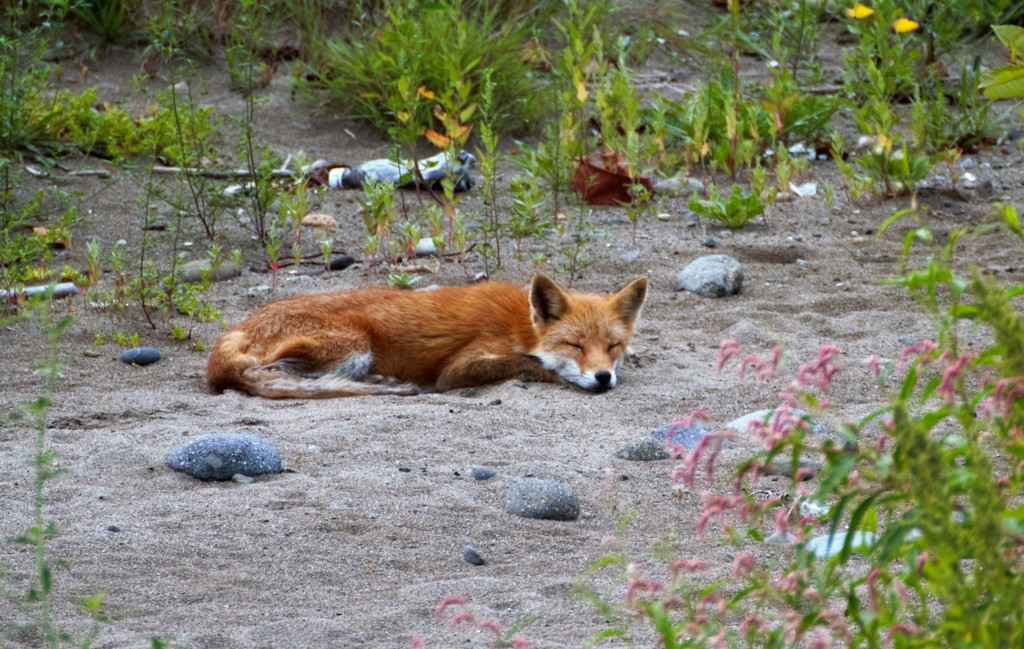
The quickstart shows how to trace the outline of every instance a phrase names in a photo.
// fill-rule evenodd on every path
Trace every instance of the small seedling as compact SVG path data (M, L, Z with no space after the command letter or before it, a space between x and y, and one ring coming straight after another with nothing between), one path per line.
M409 289L420 280L420 277L412 275L407 272L403 272L399 273L392 273L388 275L387 283L391 288Z
M733 186L728 199L722 199L715 185L710 185L708 189L708 199L704 200L695 195L689 201L688 207L702 217L721 223L729 228L739 228L763 213L768 203L755 192L746 195L738 184ZM769 188L769 196L774 199L775 192L774 188Z

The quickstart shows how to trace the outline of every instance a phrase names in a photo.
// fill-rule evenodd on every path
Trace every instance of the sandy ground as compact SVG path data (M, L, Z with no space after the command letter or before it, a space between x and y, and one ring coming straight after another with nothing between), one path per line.
M572 593L589 564L622 548L642 570L659 571L652 545L666 546L674 557L704 559L710 566L700 579L726 577L734 551L712 531L702 539L695 533L704 487L674 496L671 461L631 462L613 457L620 445L702 407L716 424L775 404L786 377L758 384L713 371L719 340L733 337L760 354L779 343L785 351L784 377L828 343L844 352L827 422L870 413L882 399L862 363L870 355L894 359L903 345L935 334L929 319L902 290L879 281L894 272L909 221L876 238L881 222L905 199L853 205L839 190L830 215L820 197L779 204L769 212L769 224L753 224L728 236L683 224L684 200L667 200L661 208L670 220L643 222L635 246L623 210L598 207L593 218L609 235L589 248L595 262L575 287L608 292L643 274L651 278L651 292L633 343L637 359L621 371L618 388L600 396L561 386L518 382L426 396L271 402L234 394L210 396L203 383L206 355L147 328L135 312L119 317L72 299L53 305L54 313L72 312L76 321L58 345L66 367L49 416L46 437L66 474L46 484L45 515L60 526L49 553L67 564L56 572L54 597L59 624L80 633L88 624L70 603L101 590L115 620L103 628L94 647L143 647L154 634L193 649L285 647L406 647L419 635L428 647L489 646L490 635L464 627L452 630L434 620L434 608L445 595L463 595L476 615L509 626L533 620L521 633L538 648L579 647L602 628L603 616ZM252 484L198 482L163 465L168 450L201 434L233 430L260 435L277 444L291 473L260 477ZM284 154L302 148L314 156L355 163L384 153L384 142L357 126L289 101L284 78L261 113L265 133ZM953 228L985 220L993 196L1023 204L1020 148L972 155L973 173L994 186L988 191L951 192L941 179L921 198L934 210L924 223L942 240ZM109 184L90 178L58 179L62 188L87 195L70 262L80 264L86 236L98 236L107 250L120 237L136 247L141 237L140 187L124 173ZM0 425L0 537L18 536L30 523L34 431L23 422ZM30 321L0 327L0 413L35 398L42 387L32 371L45 354L45 341ZM564 480L578 492L583 515L575 523L526 520L503 513L505 492L523 475ZM725 253L742 262L746 278L741 294L715 301L675 290L675 276L689 261L707 253ZM249 297L248 288L269 282L267 274L250 271L214 286L208 297L230 324L272 297ZM962 256L985 271L1019 283L1024 271L1016 248L998 234L989 234ZM383 284L385 277L358 266L305 281L282 281L278 296ZM339 244L360 256L363 226L353 192L326 194L320 207L340 220ZM134 333L163 352L163 360L146 368L125 366L116 345L93 343L118 331ZM23 546L0 545L7 590L23 593L32 569L32 554ZM447 285L468 283L464 269L452 262L420 282ZM532 272L529 262L510 264L494 278L525 284ZM94 76L102 92L127 93L125 75ZM622 573L611 571L596 586L612 598L622 596ZM213 323L195 326L193 337L209 348L224 328ZM238 104L237 94L214 88L207 100L229 112ZM805 180L838 180L831 162L813 163ZM0 639L8 646L37 647L40 639L28 630ZM0 600L0 630L22 615L14 605ZM784 559L790 550L749 545L759 559ZM461 554L470 543L488 560L485 566L469 565ZM480 482L469 475L477 465L497 468L498 477ZM52 189L56 180L25 178L23 190ZM610 542L622 511L635 513L624 534ZM786 479L765 479L766 489L791 490ZM745 450L725 452L724 466L735 466ZM702 245L709 234L718 241L714 251ZM229 245L245 245L244 235L234 233ZM259 252L249 243L246 268ZM466 206L479 206L479 197L469 194ZM206 244L196 235L197 259ZM552 259L560 242L546 244Z

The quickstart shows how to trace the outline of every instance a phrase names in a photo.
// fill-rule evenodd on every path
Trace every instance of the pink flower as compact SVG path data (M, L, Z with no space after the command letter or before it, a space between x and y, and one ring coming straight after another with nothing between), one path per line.
M906 635L916 635L922 633L922 629L916 625L908 624L894 624L889 630L886 636L886 641L891 641L896 634L898 633Z
M926 340L919 345L910 345L905 347L901 352L898 362L898 367L903 367L906 359L912 356L917 356L917 365L925 365L935 359L935 351L939 348L934 341Z
M706 563L697 559L678 559L673 564L670 573L672 581L675 581L682 572L692 573L706 569Z
M454 628L463 623L470 624L474 622L474 616L467 610L463 610L458 612L450 619L449 624L450 627Z
M879 358L873 355L865 361L865 362L868 369L874 377L878 378L881 374L882 369L881 366L881 362Z
M465 606L467 601L463 598L458 596L447 596L440 601L435 610L435 615L434 613L435 620L439 622L443 620L444 614L446 609L451 606Z
M869 574L867 580L870 607L873 612L878 614L880 610L879 602L878 581L881 575L881 570L878 568L874 568Z
M943 395L950 404L954 402L955 398L955 388L954 383L962 374L965 367L969 361L973 359L973 355L969 354L962 354L953 364L949 365L943 373L943 377L938 389L939 393Z
M732 565L732 578L742 578L751 574L756 567L756 558L751 554L747 552L743 552L736 556Z
M1024 396L1024 377L1015 377L1000 380L997 384L995 392L993 397L995 401L1003 404L1003 419L1010 420L1014 404L1016 400Z
M734 339L722 340L719 346L719 352L716 364L716 371L720 373L733 357L741 353L740 342Z
M752 614L743 620L740 626L740 632L745 635L752 633L758 633L766 631L769 627L768 623L760 616L756 614Z
M502 629L496 620L484 620L477 623L477 629L489 631L499 638L502 636Z

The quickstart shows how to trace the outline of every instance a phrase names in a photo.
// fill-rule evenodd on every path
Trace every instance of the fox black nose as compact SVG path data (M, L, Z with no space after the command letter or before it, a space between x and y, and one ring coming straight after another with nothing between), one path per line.
M596 382L601 389L606 389L611 387L613 376L611 372L606 370L602 370L595 373L594 376Z

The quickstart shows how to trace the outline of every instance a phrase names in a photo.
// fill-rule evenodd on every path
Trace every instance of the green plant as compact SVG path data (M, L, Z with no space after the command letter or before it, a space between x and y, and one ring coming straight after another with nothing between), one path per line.
M596 141L590 134L588 128L590 120L594 115L592 94L588 88L588 81L593 78L601 79L609 64L604 59L603 38L595 23L601 12L600 3L586 4L571 0L566 3L568 16L556 25L566 43L552 71L554 100L556 120L546 126L543 137L533 148L519 142L520 154L511 160L533 176L547 181L552 194L551 215L553 220L557 218L561 210L560 195L568 188L571 170L580 158L592 150Z
M1016 25L993 25L992 29L1000 41L1009 51L1009 63L989 71L983 75L979 84L987 98L995 100L1024 97L1024 28Z
M68 10L68 3L31 0L13 0L4 3L0 18L0 123L0 167L6 167L13 156L26 152L36 157L45 158L59 150L59 144L53 140L51 129L52 113L40 112L37 108L47 98L46 85L52 67L45 60L60 37L63 22Z
M389 287L403 289L411 289L413 285L420 280L420 276L415 276L403 271L399 273L392 273L388 275L387 282Z
M363 210L363 218L368 234L366 252L372 266L387 258L387 253L393 224L397 216L394 204L396 193L396 188L394 184L386 181L380 182L367 176L363 184L363 197L357 199ZM371 237L373 245L371 250Z
M382 4L381 23L367 25L364 31L348 38L332 38L326 44L322 59L313 71L328 97L344 105L354 116L368 120L383 131L401 125L410 125L415 134L434 124L432 93L442 97L454 96L460 84L468 90L468 103L479 104L486 73L494 83L492 122L503 130L518 130L531 123L541 112L543 105L534 82L534 75L523 60L522 49L528 27L528 21L501 20L498 6L458 1L422 3L407 0L392 0Z
M127 16L127 0L81 0L70 5L71 13L90 30L104 41L112 43L116 40L125 25Z
M637 230L639 222L644 215L653 216L656 212L656 207L653 201L653 193L642 184L638 183L629 187L630 196L634 199L624 207L631 224L631 236L632 244L636 246L636 240Z
M267 64L259 57L259 52L264 48L265 28L269 6L258 0L239 0L237 11L228 34L224 50L229 74L234 88L248 95L254 92L257 87L265 87L269 81Z
M606 232L596 227L591 220L592 210L585 203L581 202L575 211L575 216L571 222L567 221L556 222L554 229L563 240L562 245L558 248L558 252L565 260L562 266L562 270L567 277L567 287L571 288L573 284L593 262L593 258L586 256L588 247L599 237L606 237Z
M665 647L745 646L775 648L800 646L897 647L1008 647L1024 643L1024 615L1018 595L1024 583L1024 510L1019 497L1024 484L1024 398L1024 320L1013 302L1024 294L1024 285L1001 286L975 270L961 276L953 262L961 241L990 236L1024 237L1016 211L1006 206L1001 217L1006 231L997 233L992 226L952 233L943 249L930 249L927 260L892 281L915 295L937 326L937 339L906 347L896 361L886 364L872 356L866 364L889 403L858 421L841 426L839 440L825 439L820 448L826 460L812 489L800 486L809 469L800 468L800 457L811 448L813 437L808 433L841 366L838 347L823 346L816 360L801 365L777 409L746 433L763 441L766 449L742 464L727 482L730 492L707 491L698 533L717 525L735 547L731 579L703 578L704 562L668 555L665 580L626 568L624 595L599 588L608 573L630 565L624 552L603 557L585 574L580 593L597 607L609 624L594 639L620 638L630 642L638 625ZM705 469L711 485L723 436L709 435L691 451L676 446L676 477L692 487L699 469ZM802 495L794 502L756 498L758 477L765 466L781 460L794 470L789 492ZM767 360L744 354L736 340L720 345L719 370L736 357L762 380L776 376L781 358L778 349ZM767 529L795 550L758 559L747 547L764 542ZM925 229L908 233L905 249L934 240ZM973 337L984 328L988 342L970 349L960 337L965 330ZM696 411L678 423L686 426L707 415Z
M762 88L759 104L770 117L771 132L780 149L785 145L799 143L815 143L824 139L833 116L840 106L840 101L835 97L801 92L789 70L783 69L776 76L771 85Z
M740 185L733 185L730 195L727 199L723 199L719 194L716 186L712 184L708 188L708 199L701 199L696 195L692 196L688 204L689 208L699 215L710 220L718 222L730 228L739 228L763 213L769 202L774 199L775 193L774 187L769 190L770 200L765 200L756 191L746 195Z
M521 259L523 243L526 238L532 238L543 241L552 225L542 214L542 208L546 201L545 193L534 176L514 177L510 184L509 190L512 198L512 215L509 219L507 230L514 240L514 254L517 259Z
M71 229L77 220L77 212L74 206L68 207L55 223L29 231L28 226L44 220L47 215L43 205L44 194L41 190L27 200L17 198L15 190L15 177L10 167L4 164L0 170L0 180L4 184L0 188L0 289L11 292L29 282L53 279L53 272L49 266L55 245L67 246L71 239ZM59 196L61 203L67 197Z
M44 381L44 387L39 397L9 415L14 422L28 418L35 431L35 448L29 464L33 468L31 522L25 533L10 540L29 549L34 569L29 588L18 601L31 625L21 624L19 629L0 627L0 638L12 636L15 632L34 646L45 646L54 649L64 646L90 647L108 618L103 610L104 594L98 593L82 599L77 607L92 619L92 624L84 636L77 638L62 628L55 615L53 596L53 588L56 568L61 564L51 557L49 545L60 534L56 522L47 519L45 513L45 488L48 482L61 476L64 471L57 465L57 453L47 446L47 418L57 391L57 382L61 377L62 365L59 358L58 342L73 320L69 315L54 321L46 304L50 297L44 294L38 302L29 305L28 313L38 321L46 342L47 357L40 367Z

